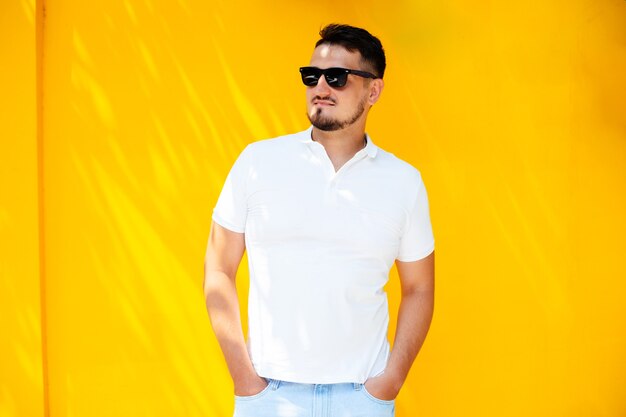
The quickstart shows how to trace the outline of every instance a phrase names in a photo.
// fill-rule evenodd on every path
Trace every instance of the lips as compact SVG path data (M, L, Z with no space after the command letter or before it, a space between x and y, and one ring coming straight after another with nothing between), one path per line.
M313 103L314 105L327 106L334 106L335 104L334 102L327 100L314 100Z
M315 95L312 100L312 104L314 105L325 106L333 106L336 104L334 99L332 97L328 96L323 97L318 95Z

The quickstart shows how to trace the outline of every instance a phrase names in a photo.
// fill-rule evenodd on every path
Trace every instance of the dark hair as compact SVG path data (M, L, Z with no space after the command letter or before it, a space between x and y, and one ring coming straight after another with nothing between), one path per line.
M321 39L317 41L315 47L325 44L332 44L339 45L351 52L355 50L359 50L363 62L372 67L375 73L378 77L383 78L386 65L386 60L384 51L380 40L364 29L343 24L330 24L322 28L320 32Z

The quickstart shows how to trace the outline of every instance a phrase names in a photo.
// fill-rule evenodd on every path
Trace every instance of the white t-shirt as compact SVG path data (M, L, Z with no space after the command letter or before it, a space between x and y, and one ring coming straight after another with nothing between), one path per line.
M323 383L362 382L384 371L390 351L387 335L389 317L386 293L383 288L395 259L406 262L422 259L434 250L427 195L419 170L373 144L368 135L366 146L336 172L323 146L311 139L312 126L305 131L249 144L242 152L231 169L213 212L212 220L233 232L244 233L250 274L247 348L258 376L300 383Z

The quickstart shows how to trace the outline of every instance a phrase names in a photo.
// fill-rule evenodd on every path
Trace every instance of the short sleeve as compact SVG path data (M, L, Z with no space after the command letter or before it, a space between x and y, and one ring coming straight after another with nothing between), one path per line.
M407 221L402 235L398 252L397 259L402 262L410 262L419 260L427 256L433 252L434 248L434 239L430 219L428 198L426 189L420 177L415 200L409 212Z
M226 179L216 204L213 210L212 218L215 222L232 231L244 234L247 215L247 187L248 175L250 171L250 166L248 159L249 148L247 146L241 153L233 165Z

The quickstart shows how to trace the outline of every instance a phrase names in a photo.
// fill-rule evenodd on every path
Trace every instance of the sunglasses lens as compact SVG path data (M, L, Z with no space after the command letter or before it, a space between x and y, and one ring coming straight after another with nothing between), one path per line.
M337 68L330 68L325 71L325 75L326 81L330 87L343 87L346 83L348 74L345 70Z
M300 70L302 81L306 86L316 86L323 73L326 81L328 85L335 88L342 87L346 84L348 76L348 71L342 68L331 68L323 70L315 67L302 67Z
M307 86L316 86L322 73L321 69L312 68L302 68L300 72L301 72L302 82Z

